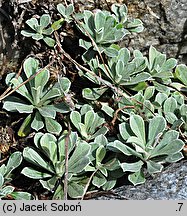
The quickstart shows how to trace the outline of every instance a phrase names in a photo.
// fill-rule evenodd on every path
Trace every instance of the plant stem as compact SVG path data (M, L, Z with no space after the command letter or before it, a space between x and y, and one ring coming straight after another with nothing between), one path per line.
M64 182L64 200L67 200L68 192L68 146L70 138L69 139L71 131L70 123L68 121L68 133L65 139L65 167Z

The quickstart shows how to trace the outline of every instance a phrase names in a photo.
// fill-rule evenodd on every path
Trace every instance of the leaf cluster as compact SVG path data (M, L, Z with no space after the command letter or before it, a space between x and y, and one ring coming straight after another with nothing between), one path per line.
M83 198L87 190L109 190L116 186L118 179L124 175L128 175L129 181L135 185L145 183L146 177L162 171L165 164L176 162L184 158L183 150L187 134L187 120L186 116L187 110L186 96L187 84L187 66L183 64L177 64L177 60L173 58L168 58L151 45L147 57L138 50L134 50L132 54L128 48L120 47L118 43L126 36L131 33L140 33L143 29L142 22L138 19L132 19L128 17L128 11L126 5L112 4L111 12L98 10L94 12L85 11L81 14L76 13L72 4L68 5L58 4L57 10L61 18L51 24L51 17L46 14L42 15L39 22L35 17L26 21L33 31L22 31L23 35L38 40L44 40L59 56L63 53L65 57L77 66L77 75L86 86L82 91L82 95L78 95L76 102L73 107L66 101L71 92L70 88L74 83L66 77L59 77L56 83L50 83L50 71L46 68L41 68L38 60L30 57L25 60L23 66L23 72L20 77L13 73L8 74L6 78L7 85L16 90L16 95L7 97L4 101L3 107L6 111L23 113L27 115L18 132L18 136L26 136L33 130L37 131L34 137L34 145L24 148L23 157L28 163L21 173L30 178L38 180L42 186L53 194L53 199L63 199L67 180L67 192L70 198ZM79 39L79 46L83 47L85 51L82 56L83 66L78 63L63 50L57 36L61 29L63 22L73 23L85 37ZM5 181L6 172L1 168L2 172L0 176L2 189ZM64 115L60 123L56 117L58 112Z

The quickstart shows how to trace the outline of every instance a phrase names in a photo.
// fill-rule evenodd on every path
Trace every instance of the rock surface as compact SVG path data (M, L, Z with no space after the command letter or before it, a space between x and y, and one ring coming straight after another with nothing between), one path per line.
M169 165L162 173L158 174L155 175L153 179L149 179L143 184L138 186L126 185L113 190L111 194L107 194L93 198L93 199L100 200L117 200L122 199L137 200L187 200L187 161L183 159L183 161Z
M187 0L143 0L139 1L135 0L127 0L129 1L124 1L127 5L129 9L129 13L134 17L140 18L143 22L145 28L143 32L137 35L131 35L128 40L124 41L127 45L134 49L139 49L146 52L148 51L150 45L154 46L160 51L166 53L168 57L174 57L179 59L182 63L187 63Z

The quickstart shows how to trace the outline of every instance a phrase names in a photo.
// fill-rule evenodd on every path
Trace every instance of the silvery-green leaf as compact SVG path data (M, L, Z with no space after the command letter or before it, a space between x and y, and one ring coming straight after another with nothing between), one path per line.
M52 173L54 173L54 169L51 164L48 163L50 162L47 162L42 158L40 154L37 153L34 149L27 147L25 149L24 147L23 154L24 159L31 163L48 171Z
M36 87L38 88L34 87L31 87L31 92L33 99L33 105L36 106L39 104L41 96L41 86Z
M91 88L93 89L89 88L84 88L82 91L82 93L83 97L89 100L96 100L102 96L100 95L103 95L105 93L108 88L108 87L103 88L103 87L99 88Z
M145 151L144 147L145 149L145 142L144 144L140 138L135 136L132 136L128 138L126 142L129 143L133 143L134 146L135 144L136 151L140 153L144 153Z
M32 103L32 97L29 92L26 86L24 85L23 85L17 89L16 92L17 92L23 96L27 99ZM19 86L23 83L23 79L20 77L16 78L14 78L9 81L9 84L13 84L13 88L15 88Z
M95 20L95 26L96 30L101 30L99 29L103 28L103 24L105 23L105 15L102 11L98 10L96 13L94 18L95 18L94 22Z
M12 198L16 200L31 200L32 199L32 195L30 193L26 192L15 191L17 192L12 192L11 195Z
M177 66L175 72L176 77L184 84L187 86L187 66L183 64L181 64Z
M150 79L151 78L150 74L146 72L143 72L139 74L132 78L130 78L132 79L128 82L121 81L121 84L126 85L134 85L140 82L146 81Z
M50 27L46 29L41 30L43 31L41 32L45 35L51 35L53 33L54 29L51 27ZM63 19L63 18L62 17L62 19Z
M93 110L93 107L91 105L85 104L81 107L80 113L81 115L85 115L88 111Z
M2 188L1 189L0 194L0 198L6 197L6 196L11 194L14 190L15 188L11 186L6 186Z
M163 106L164 110L165 113L170 112L174 113L176 110L178 105L177 102L174 97L169 97L164 103L164 108Z
M69 4L66 9L66 15L67 17L71 15L74 11L74 7L73 4Z
M98 144L99 145L106 146L108 143L108 141L106 137L102 134L100 135L99 135L94 139L94 143Z
M127 28L134 28L140 25L142 25L142 21L139 19L133 19L132 21L128 23ZM130 29L130 31L131 31L131 30Z
M165 159L166 161L166 162L170 163L174 163L184 158L183 154L180 152L177 153L169 156Z
M128 62L129 62L130 58L130 51L126 48L121 48L119 51L118 57L117 58L122 61L126 66Z
M108 191L112 189L112 187L113 189L116 184L117 180L115 179L108 180L107 178L107 182L102 186L102 188L104 191Z
M96 150L96 165L99 165L103 160L106 154L106 150L104 146L100 145L102 146L98 146L100 147Z
M106 168L102 166L101 167L99 163L98 162L99 170L106 178L108 175L108 173Z
M105 123L105 119L102 117L97 113L94 114L95 117L92 122L92 126L90 127L88 132L91 134L95 133L97 128L98 128Z
M69 172L72 173L79 173L84 170L84 169L90 162L89 156L91 147L90 146L88 143L84 142L80 142L75 149L72 155L69 160L68 169Z
M96 115L93 110L88 111L85 115L84 119L84 123L86 130L86 132L87 130L88 132L93 125L94 120L95 122Z
M177 116L172 112L167 112L166 114L165 112L165 117L168 123L169 122L170 124L174 124L174 122L178 120Z
M40 18L40 25L43 29L47 27L51 21L51 18L49 14L43 14Z
M69 155L77 144L78 142L78 136L77 132L71 132L69 136L70 137L66 137L69 135L67 133L62 135L58 140L58 141L57 145L58 143L59 156L59 160L62 161L65 159L65 141L66 143L68 139L68 155Z
M42 138L43 138L42 136L41 141L40 143L41 147L48 158L50 159L54 166L54 168L56 164L58 159L57 156L58 152L57 151L57 144L53 141L47 141L46 139L46 142L42 142Z
M66 93L64 94L68 93L71 85L71 83L69 79L65 77L60 77L58 80L58 81L60 88L60 89L63 94Z
M144 122L141 116L137 115L133 115L131 116L130 117L130 125L131 129L135 135L139 138L142 144L142 148L144 148L146 143L145 134L145 127Z
M30 57L26 59L23 64L24 71L26 75L27 78L31 77L33 75L38 71L39 61L34 58ZM31 82L31 87L35 85L33 85L32 86L33 82L31 79L30 83Z
M114 174L114 176L118 174L114 172L117 170L121 170L120 165L120 163L118 159L116 158L111 158L113 159L109 160L106 162L105 163L103 166L105 168L109 171L112 171L110 173L111 175Z
M2 174L0 172L0 188L3 186L4 182L4 178Z
M173 140L172 142L168 143L161 148L161 147L163 143L160 144L160 142L151 153L151 157L154 157L162 155L172 155L177 153L181 151L183 148L185 144L184 143L182 140L176 139L178 140Z
M37 111L35 114L35 116L31 124L31 126L34 130L38 131L44 127L44 124L41 116L39 112Z
M38 133L40 138L40 142L41 146L46 144L48 142L56 142L57 140L57 138L52 134L48 133L42 134L41 138L40 135L42 133Z
M181 93L176 91L176 93L175 91L172 95L175 99L179 105L185 104L184 103L184 97Z
M84 186L82 186L79 182L71 181L73 182L69 182L68 187L68 194L71 198L75 198L80 197L83 195L84 191Z
M119 151L128 156L131 156L132 155L136 156L140 158L142 158L142 155L134 150L135 149L130 148L130 147L123 143L118 140L115 140L115 141L108 144L107 147L111 150L113 151L113 149L117 149L118 151L119 153Z
M64 198L64 189L62 184L59 184L53 195L53 198L51 199L58 200L63 200Z
M34 143L37 148L40 148L40 140L41 138L44 134L41 132L39 132L35 134L34 139Z
M147 66L146 62L146 58L142 57L137 57L133 59L132 62L133 63L136 65L135 71L131 74L135 74L139 72L144 71Z
M167 95L168 94L162 93L159 92L156 96L155 101L159 103L161 106L163 102L168 98Z
M26 21L27 26L28 24L33 30L37 31L37 27L39 26L38 21L36 18L32 18Z
M56 42L55 40L49 37L44 37L43 39L46 44L50 47L54 47L54 46Z
M43 39L43 35L39 33L37 33L33 35L32 38L33 39L38 41L39 40Z
M57 161L57 150L56 137L54 135L47 133L46 133L41 137L40 142L40 146L43 150L47 157L51 160L54 165Z
M60 90L56 88L53 87L53 88L48 91L42 98L40 102L41 103L46 101L50 99L53 99L61 95Z
M82 40L84 39L79 39L79 46L80 46L87 50L91 47L92 47L92 43L87 41Z
M102 104L102 106L101 110L105 112L105 114L110 115L108 116L113 117L114 113L114 110L109 106L105 104Z
M21 113L32 113L34 108L34 106L33 105L29 105L27 104L23 101L18 98L17 98L13 96L9 96L6 100L5 102L4 100L3 108L7 110L8 111L14 112L17 111Z
M107 180L104 175L99 172L97 172L93 177L92 184L98 187L99 188L104 185L107 181Z
M154 114L155 106L149 101L151 100L145 100L143 103L144 108L143 111L144 111L146 116L149 117L153 117L154 116L153 112Z
M139 172L137 171L141 170L142 167L144 163L140 160L138 162L130 163L121 163L120 165L123 170L123 172L128 172L126 171L133 172Z
M59 12L60 13L65 17L66 15L66 10L65 6L61 3L57 5L57 9Z
M139 57L137 58L142 57L143 57L143 54L138 50L134 50L133 53L134 57Z
M6 85L10 86L11 85L11 81L14 77L15 79L16 73L12 72L14 73L8 73L6 76L5 81ZM22 80L22 79L21 78L21 80Z
M22 160L22 156L21 152L15 151L17 152L12 153L9 158L7 165L6 175L6 177L8 173L9 174L16 168L21 164Z
M144 97L147 101L148 100L153 96L155 91L155 87L154 86L150 86L146 88L144 93Z
M6 172L7 169L5 164L2 164L0 167L0 173L4 176Z
M59 135L62 130L62 128L60 124L56 121L54 119L45 117L45 123L47 131L54 134Z
M81 135L84 139L89 139L89 136L87 132L86 127L83 123L80 123L78 124L79 128L80 129L78 129Z
M60 103L51 105L48 105L48 107L49 107L57 112L62 113L67 113L71 111L71 107L70 106L69 107L67 103L63 102Z
M159 143L159 148L157 145L157 150L159 150L163 148L163 147L169 143L171 143L173 141L178 139L179 137L179 132L178 132L174 130L170 130L166 132L162 138L162 139Z
M154 65L154 70L157 72L161 72L161 69L163 65L166 61L166 55L161 53L157 52L157 55L155 59L154 63L153 67Z
M165 148L166 147L166 151L167 149L168 148L173 148L172 143L178 142L179 141L179 146L176 145L174 149L170 149L170 151L175 151L175 148L181 148L183 146L182 141L178 139L179 135L179 133L177 131L171 130L167 132L166 132L163 137L162 139L152 151L151 153L151 157L153 157L157 155L161 152L163 153L162 149L163 151ZM165 155L169 155L170 154L169 152L165 152ZM175 152L172 154L179 152L179 151ZM182 146L180 146L181 143ZM165 146L170 146L168 147ZM174 143L173 145L175 145Z
M183 120L186 122L187 120L187 105L186 104L182 104L180 108L180 112Z
M125 123L121 123L119 126L119 129L121 137L126 141L126 140L132 136L133 136L133 131L131 129L130 125L124 122Z
M166 79L174 77L172 76L174 75L170 72L161 72L157 73L151 76L154 78L161 78Z
M118 50L116 49L111 46L110 47L106 47L104 50L104 53L109 57L116 57L118 54Z
M160 164L150 160L145 162L147 163L147 170L149 174L157 173L162 171L163 167L164 166Z
M128 178L129 181L133 183L134 187L135 186L139 184L143 184L146 180L142 171L141 170L139 171L129 175Z
M112 4L111 10L115 13L116 17L118 20L118 22L125 23L127 19L127 16L128 10L125 4L121 5L122 4Z
M150 120L149 125L148 140L150 142L149 145L151 145L154 141L158 135L164 131L166 127L166 119L165 121L164 117L160 116L155 116L154 118Z
M22 29L21 34L26 37L31 37L35 35L36 33L32 31L27 30L23 30Z
M161 67L162 72L168 72L172 71L172 70L177 64L177 60L173 58L168 59L163 65L162 68Z
M22 106L19 106L21 105L17 103L16 105L15 105L18 112L21 113L32 113L34 108L34 106L32 105L22 104Z
M108 130L109 131L108 127L104 126L102 127L94 133L91 137L91 139L93 139L100 135L104 135L107 134Z
M53 191L54 189L54 184L55 186L58 179L57 176L53 176L53 177L46 181L44 180L40 180L38 181L42 184L43 188L48 189L46 190Z
M167 86L158 82L154 81L153 80L154 87L155 85L156 90L162 93L166 93L168 96L170 92L170 88Z
M34 85L35 83L34 87L37 88L40 86L41 90L41 92L42 92L49 79L50 75L49 71L46 69L43 70L36 76L34 80Z
M156 56L157 58L158 53L156 49L152 46L150 46L149 53L149 70L152 70L154 63Z
M21 172L22 174L30 178L35 179L42 179L51 177L51 174L43 172L38 171L33 168L29 167L25 167Z
M98 43L103 43L102 38L103 40L104 31L104 27L102 27L102 28L95 31L95 32L96 43L100 44ZM101 52L102 52L101 48L100 51Z
M50 106L47 105L45 106L44 106L40 108L38 108L39 113L44 117L48 117L54 119L55 119L56 115L56 110L50 108L53 108L49 105Z
M115 76L115 82L118 83L119 83L122 78L122 75L124 71L124 63L123 62L119 60L116 65L115 68L116 73Z
M80 130L79 123L81 123L81 117L80 113L76 111L72 111L70 115L70 117L71 121L75 127L79 130Z

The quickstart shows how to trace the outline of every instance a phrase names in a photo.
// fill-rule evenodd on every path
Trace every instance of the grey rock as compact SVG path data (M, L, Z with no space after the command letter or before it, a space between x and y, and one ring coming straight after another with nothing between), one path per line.
M132 35L124 41L122 45L128 46L132 49L138 49L142 51L146 54L148 53L149 46L152 45L156 47L159 51L167 54L167 57L173 57L179 59L179 62L186 63L187 50L186 46L187 46L187 0L157 0L159 1L151 0L146 0L138 1L130 0L126 2L129 9L129 14L135 18L139 18L143 21L145 29L142 33Z
M148 179L144 184L137 186L129 185L125 185L111 191L113 193L102 195L103 196L98 196L92 199L101 200L121 199L138 200L187 200L187 161L185 160L180 161L182 162L175 163L168 166L159 174L157 174L153 177Z

